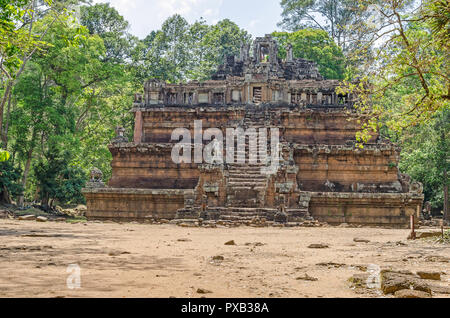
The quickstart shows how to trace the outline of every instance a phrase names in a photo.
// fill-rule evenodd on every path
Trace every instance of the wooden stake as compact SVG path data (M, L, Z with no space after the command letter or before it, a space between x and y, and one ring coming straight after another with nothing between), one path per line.
M413 215L411 215L411 233L409 239L414 240L416 239L415 224L415 216Z

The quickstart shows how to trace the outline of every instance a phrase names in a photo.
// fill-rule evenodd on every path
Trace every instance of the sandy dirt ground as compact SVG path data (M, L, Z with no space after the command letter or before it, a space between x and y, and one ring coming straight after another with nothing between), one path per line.
M155 225L100 223L70 224L66 223L40 223L29 221L0 220L0 297L163 297L191 298L208 297L214 298L241 297L257 298L278 297L298 298L333 297L384 297L379 290L355 290L350 287L349 278L363 271L365 267L372 264L385 268L416 271L423 270L443 272L441 286L450 286L450 246L422 241L406 241L409 230L398 230L359 228L253 228L245 227L230 229L181 228L174 225ZM67 288L68 268L72 264L78 264L81 270L81 288L73 290ZM309 244L324 243L330 247L325 249L309 249ZM366 238L370 243L355 243L354 238ZM316 281L305 281L298 278L307 276L319 279ZM212 292L207 294L197 294L198 288ZM224 245L231 240L235 240L236 246Z

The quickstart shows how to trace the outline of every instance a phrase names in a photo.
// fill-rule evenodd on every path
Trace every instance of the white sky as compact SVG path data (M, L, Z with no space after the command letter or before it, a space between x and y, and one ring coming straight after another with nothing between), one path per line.
M213 24L220 20L227 18L233 21L254 36L262 36L279 29L276 25L281 19L281 11L280 0L94 0L95 3L104 2L108 2L119 11L131 25L131 33L142 39L153 30L159 29L165 19L172 15L177 13L182 15L191 23L203 17L209 24Z

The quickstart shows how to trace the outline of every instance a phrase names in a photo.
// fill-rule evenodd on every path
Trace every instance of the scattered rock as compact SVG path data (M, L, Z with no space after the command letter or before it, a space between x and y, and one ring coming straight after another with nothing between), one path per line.
M310 276L306 273L305 275L297 278L295 279L298 280L309 281L313 282L318 281L318 278L315 278Z
M432 293L432 291L430 287L427 283L417 279L415 279L411 281L412 290L413 289L419 291L425 292L431 295Z
M198 288L197 291L198 294L212 294L212 292L208 290L200 288Z
M429 285L421 280L416 278L413 276L385 270L381 274L381 288L384 294L394 294L398 291L403 290L408 290L412 289L417 291L421 291L427 293L431 295L431 289Z
M406 299L413 298L431 298L431 295L428 293L422 291L414 290L410 290L405 289L395 292L395 297L398 298Z
M412 272L408 270L398 270L389 269L382 271L385 272L389 272L394 274L398 274L410 276L416 277L416 275Z
M340 268L348 266L346 264L330 262L328 263L321 263L315 264L318 266L332 268Z
M370 243L370 240L362 238L356 238L355 237L354 242L359 243Z
M179 239L176 241L181 242L192 242L192 240L188 239Z
M430 255L432 256L427 256L425 259L426 262L433 262L444 263L448 263L450 262L450 258L444 256L434 255Z
M363 272L367 272L368 270L368 266L366 265L351 265L351 267L355 268Z
M179 226L185 228L194 228L198 227L198 225L193 223L182 223L177 226ZM160 223L163 224L165 223Z
M365 288L367 287L367 283L369 279L369 274L355 274L349 279L349 283L350 281L352 287L357 288Z
M19 220L24 221L32 221L36 220L36 216L34 215L27 215L25 216L21 216L20 215Z
M409 290L411 285L411 282L407 280L404 276L398 276L393 274L395 273L382 273L381 290L382 290L384 294L393 294L401 290Z
M329 245L325 244L312 244L308 246L308 248L313 249L324 249L329 248Z
M219 255L220 256L216 256L212 257L212 260L215 261L224 261L225 259L224 257Z
M432 285L430 287L433 293L437 294L441 294L450 295L450 287L446 287L442 286Z
M227 246L235 246L236 244L234 240L232 240L227 242L224 244Z
M430 272L424 271L421 271L417 272L417 274L420 278L428 280L433 280L440 281L441 279L441 273L437 272Z
M116 257L122 255L131 254L130 252L116 251L112 251L107 254L112 257Z
M48 218L41 216L40 216L36 218L36 221L39 222L44 223L48 221Z

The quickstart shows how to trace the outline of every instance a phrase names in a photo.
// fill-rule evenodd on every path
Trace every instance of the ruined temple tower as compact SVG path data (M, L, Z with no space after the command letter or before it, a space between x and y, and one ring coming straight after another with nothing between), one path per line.
M398 168L399 150L395 145L376 136L362 149L356 147L355 134L361 128L352 109L355 97L335 94L339 81L323 79L315 63L302 59L293 58L292 47L288 47L286 60L279 59L277 42L267 36L255 39L252 56L248 45L243 45L239 57L230 56L209 81L173 84L152 80L145 83L144 95L136 95L133 110L135 117L134 142L129 142L121 131L111 145L113 175L107 186L95 186L96 181L84 191L88 206L88 218L96 219L144 220L148 218L171 219L194 219L201 218L244 222L256 217L273 220L282 213L288 221L296 222L310 217L333 224L347 223L372 225L407 226L411 215L418 215L423 201L421 184L410 182L408 176L400 174ZM175 163L171 156L176 141L171 140L174 129L185 128L194 134L195 122L202 122L202 129L219 128L225 137L228 128L242 129L245 133L245 147L237 151L236 156L256 156L257 162L233 163ZM262 141L255 145L249 140L261 129L277 129L279 133L279 163L272 173L262 173L268 153L260 152Z

